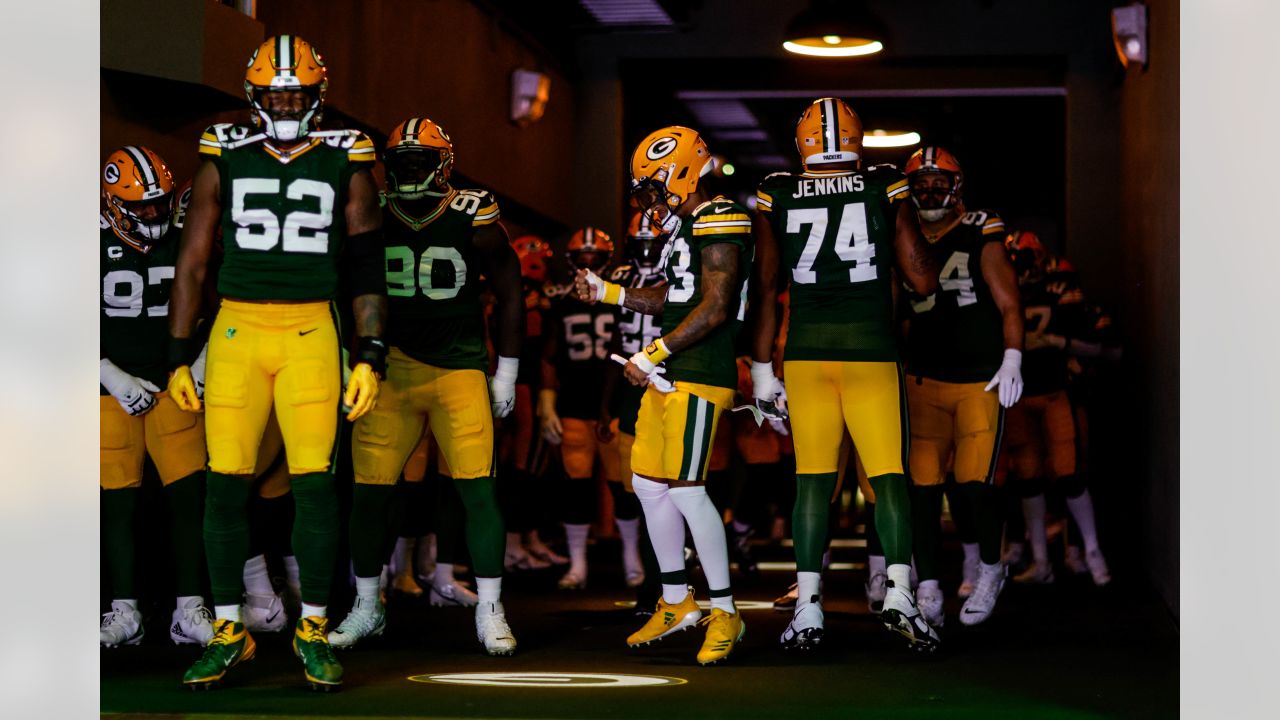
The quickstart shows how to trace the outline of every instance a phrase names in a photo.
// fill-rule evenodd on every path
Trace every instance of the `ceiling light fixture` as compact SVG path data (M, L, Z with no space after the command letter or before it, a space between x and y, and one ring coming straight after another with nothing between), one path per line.
M863 8L861 3L835 0L813 0L809 8L796 15L787 26L782 47L793 54L821 57L853 57L873 54L883 50L886 31L882 23Z
M873 148L894 148L915 145L921 142L921 136L915 131L890 131L877 129L864 132L863 143L864 147Z

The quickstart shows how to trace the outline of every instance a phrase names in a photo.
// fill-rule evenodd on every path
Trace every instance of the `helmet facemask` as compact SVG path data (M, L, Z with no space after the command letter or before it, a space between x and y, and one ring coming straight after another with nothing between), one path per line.
M139 245L150 246L161 240L172 225L173 194L169 192L149 199L134 201L124 200L109 193L104 194L112 211L111 215L119 230Z
M671 236L676 235L682 226L682 219L675 211L683 204L684 198L668 192L664 180L666 176L666 167L657 171L654 178L644 178L633 181L630 194L638 209L648 217L653 227L660 229L662 233Z
M269 88L254 87L251 93L251 103L254 113L254 121L269 137L282 142L290 142L298 140L310 133L321 118L321 89L317 86L284 86ZM302 93L306 99L300 103L294 103L292 97L283 97L288 93Z
M410 200L420 199L426 196L442 197L450 191L448 181L453 158L451 152L446 149L419 146L388 151L385 158L387 182L394 197Z
M957 177L952 173L944 171L915 173L911 179L911 197L921 219L927 222L937 222L945 218L958 204L959 198ZM946 184L928 183L928 178L943 178L947 180Z

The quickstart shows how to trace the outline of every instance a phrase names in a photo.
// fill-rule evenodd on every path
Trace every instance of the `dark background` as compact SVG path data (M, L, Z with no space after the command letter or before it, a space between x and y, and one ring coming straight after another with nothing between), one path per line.
M1101 519L1103 543L1119 572L1147 576L1176 617L1179 603L1178 488L1178 4L1173 0L1149 0L1150 66L1121 68L1110 38L1111 1L1075 0L875 0L863 3L890 28L886 52L871 57L838 61L789 57L780 47L782 28L807 3L800 0L660 0L671 24L618 27L599 23L574 0L330 0L257 0L255 19L213 0L110 0L101 11L101 152L128 143L149 145L167 160L180 181L192 176L198 132L211 122L248 119L241 82L245 61L262 38L286 32L302 35L320 49L330 70L327 123L363 128L380 141L392 126L411 115L426 115L443 124L454 140L460 177L498 193L510 234L532 231L553 237L586 222L617 232L624 219L625 160L633 142L662 124L693 123L739 171L725 182L730 193L746 196L761 176L793 163L793 121L811 99L828 93L848 100L869 128L912 129L955 152L965 167L968 205L996 209L1014 229L1033 229L1081 268L1086 294L1111 309L1125 339L1124 360L1093 397L1092 484ZM516 68L540 70L551 77L551 99L542 122L520 129L507 121L511 72ZM750 127L719 127L704 121L708 101L749 113ZM911 149L868 152L869 161L903 163ZM747 141L733 130L756 130Z

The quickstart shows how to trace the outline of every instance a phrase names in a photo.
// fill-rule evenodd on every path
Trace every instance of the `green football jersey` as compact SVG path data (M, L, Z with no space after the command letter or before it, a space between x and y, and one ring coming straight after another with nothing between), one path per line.
M483 308L480 296L482 260L472 241L477 228L499 221L499 207L493 195L483 190L454 190L426 217L412 217L393 199L384 199L384 223L388 306L387 343L414 359L440 368L488 370L488 361Z
M892 281L897 203L910 195L904 175L890 166L879 166L864 170L822 174L775 173L762 180L757 193L757 208L769 222L779 246L781 272L790 269L790 319L784 354L786 360L897 361L899 357L893 316Z
M905 290L912 311L906 346L906 365L908 373L944 382L959 383L986 382L1000 367L1004 351L1003 321L982 272L982 252L989 242L1002 242L1005 236L1003 220L989 209L964 214L957 224L932 244L941 264L938 291L926 297Z
M163 389L167 383L168 310L181 230L174 226L155 244L144 250L126 241L115 231L106 215L100 215L100 272L101 276L100 347L101 357L108 359L127 373L148 381ZM100 395L108 392L100 386Z
M244 126L217 123L206 130L200 139L199 152L218 167L222 209L222 237L225 253L218 283L219 293L226 297L250 300L333 300L338 293L339 275L338 260L346 234L345 213L350 177L360 169L372 167L375 160L374 146L367 136L355 130L315 131L302 144L286 151L276 147L272 140Z
M748 211L740 205L723 197L716 197L695 209L665 246L659 264L665 274L668 285L661 326L662 335L667 335L677 327L701 301L703 296L701 251L708 246L721 243L733 244L739 248L737 274L738 291L727 311L727 320L691 346L673 355L665 362L667 379L735 389L737 382L735 339L745 316L747 287L754 250L754 240Z

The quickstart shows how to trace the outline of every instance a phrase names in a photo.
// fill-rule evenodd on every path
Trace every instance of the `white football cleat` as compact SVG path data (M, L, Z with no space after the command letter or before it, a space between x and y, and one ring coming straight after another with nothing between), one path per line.
M976 557L972 558L965 558L962 564L962 581L957 591L958 598L968 598L972 594L978 578L979 572L980 560Z
M558 588L562 590L576 590L585 589L587 582L587 578L585 568L581 573L571 568L558 582Z
M980 566L979 577L972 594L962 607L960 614L960 621L963 625L972 626L983 622L991 615L1006 578L1007 572L1003 564L988 565L984 564Z
M1107 564L1100 550L1096 549L1085 554L1085 562L1093 579L1095 585L1101 587L1107 585L1111 580L1111 578Z
M328 634L328 642L332 647L343 649L354 647L362 638L379 636L384 632L386 625L386 617L385 606L379 601L368 602L357 596L352 609L337 628Z
M937 633L924 618L908 589L895 586L892 581L886 581L886 591L881 618L886 628L906 638L911 649L923 652L934 652L940 644L940 639Z
M175 644L196 644L204 647L212 638L214 633L212 624L213 614L203 603L202 598L194 597L189 599L182 605L177 606L173 612L169 635Z
M252 632L277 632L283 630L288 624L288 618L280 596L274 593L270 595L259 595L251 593L246 593L246 600L244 604L242 617L246 629Z
M439 584L432 583L429 593L429 601L431 605L439 607L448 606L460 606L469 607L477 605L478 597L475 593L464 587L455 580L449 579Z
M1034 562L1021 573L1013 578L1014 582L1024 584L1049 584L1054 582L1055 578L1052 566L1048 562L1042 563Z
M867 600L869 609L871 613L878 613L882 611L886 595L886 588L888 579L886 573L876 573L870 577L865 586Z
M125 645L138 645L145 635L141 613L127 604L119 601L113 601L110 612L104 614L100 628L100 645L109 648Z
M819 595L814 595L808 603L798 604L792 619L780 637L780 642L784 649L809 649L816 648L821 642L824 632L824 616Z
M477 604L475 620L478 640L483 644L487 653L492 656L504 656L513 654L516 648L516 641L512 632L506 621L502 602Z
M934 583L927 586L922 586L916 589L915 597L917 606L928 624L935 628L942 628L945 622L944 601L944 595L939 586Z

